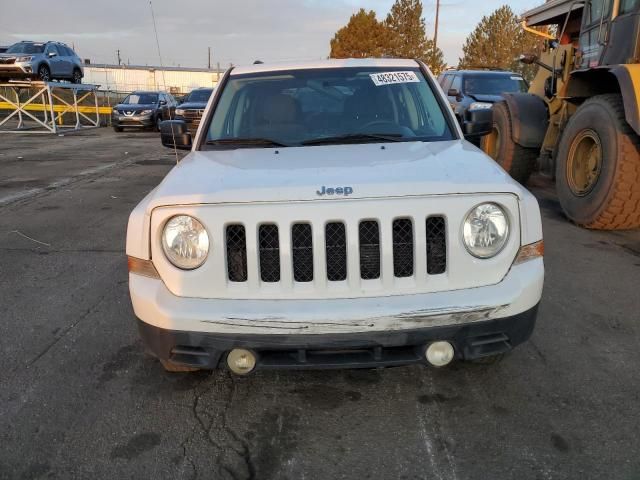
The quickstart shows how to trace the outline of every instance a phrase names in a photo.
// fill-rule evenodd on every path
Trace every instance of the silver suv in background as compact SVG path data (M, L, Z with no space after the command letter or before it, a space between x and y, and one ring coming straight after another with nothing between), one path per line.
M41 42L24 41L11 45L4 53L0 54L0 78L30 78L44 81L61 80L68 80L74 83L81 83L84 73L81 60L72 49L60 42Z

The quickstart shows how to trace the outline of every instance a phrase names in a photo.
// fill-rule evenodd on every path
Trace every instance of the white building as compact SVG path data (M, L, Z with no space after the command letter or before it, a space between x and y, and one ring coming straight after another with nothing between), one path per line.
M92 64L84 66L84 76L83 83L100 85L99 89L120 92L130 92L136 90L162 90L178 95L187 93L197 87L215 87L223 72L201 68L165 67L153 66Z

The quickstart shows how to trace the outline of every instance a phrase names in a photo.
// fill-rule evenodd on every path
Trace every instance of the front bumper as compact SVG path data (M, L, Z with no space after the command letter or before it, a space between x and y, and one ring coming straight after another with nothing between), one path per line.
M172 295L160 280L130 274L130 291L135 314L140 319L139 327L142 338L154 354L160 358L203 368L217 368L231 348L248 348L258 353L258 368L346 368L406 364L424 361L424 347L433 340L448 340L453 344L457 358L471 359L504 352L527 339L532 331L543 286L544 266L541 258L512 267L501 283L484 287L424 294L366 298L310 300L243 300L184 298Z
M158 358L171 361L178 364L210 369L224 367L226 354L234 348L251 349L257 356L256 369L305 369L364 368L405 365L415 363L426 363L425 351L430 342L446 340L454 346L455 358L469 360L507 352L530 337L534 327L537 313L537 305L526 311L510 317L467 324L417 329L347 334L291 335L220 334L166 330L138 321L139 332L145 344Z
M138 116L112 115L112 126L117 127L121 127L144 128L151 127L155 125L152 113L144 116Z
M11 64L0 64L0 78L20 78L29 76L33 75L34 71L31 63L15 63Z

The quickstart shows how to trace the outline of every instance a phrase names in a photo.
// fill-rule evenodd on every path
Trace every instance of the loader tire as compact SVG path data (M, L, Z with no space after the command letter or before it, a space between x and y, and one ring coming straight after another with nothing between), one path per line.
M618 94L605 94L593 97L583 103L569 120L559 143L556 160L556 187L560 203L567 217L577 224L586 228L606 230L628 229L640 227L640 139L626 122L622 97Z
M539 150L534 148L526 148L521 146L513 141L512 132L512 120L505 101L497 102L493 107L493 125L492 132L482 138L481 145L481 149L497 162L510 176L523 185L526 183L534 169L539 152Z

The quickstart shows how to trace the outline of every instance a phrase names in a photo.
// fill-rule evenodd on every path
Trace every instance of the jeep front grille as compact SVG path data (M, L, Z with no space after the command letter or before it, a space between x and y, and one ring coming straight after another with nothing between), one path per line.
M389 240L386 247L381 235L381 224L376 220L361 220L357 225L357 242L348 238L346 225L342 222L330 222L319 226L309 223L293 223L290 229L290 237L283 239L277 225L264 223L257 230L257 245L259 276L262 282L273 283L280 281L283 262L281 247L290 249L290 256L286 265L291 269L294 282L307 284L315 280L317 263L314 265L314 239L320 242L325 253L324 264L320 270L329 282L338 282L347 280L350 261L349 256L354 255L355 264L351 263L354 269L359 268L359 277L364 280L380 279L383 275L382 256L386 250L392 257L392 275L398 279L415 276L416 243L415 236L422 236L424 242L417 242L424 248L426 244L426 275L437 275L447 271L447 244L445 219L441 216L430 216L422 222L415 223L409 218L398 218L390 222ZM248 282L247 258L248 240L244 225L232 224L227 226L225 231L227 274L229 282ZM356 245L356 251L352 250L351 245ZM424 230L419 229L423 224Z

